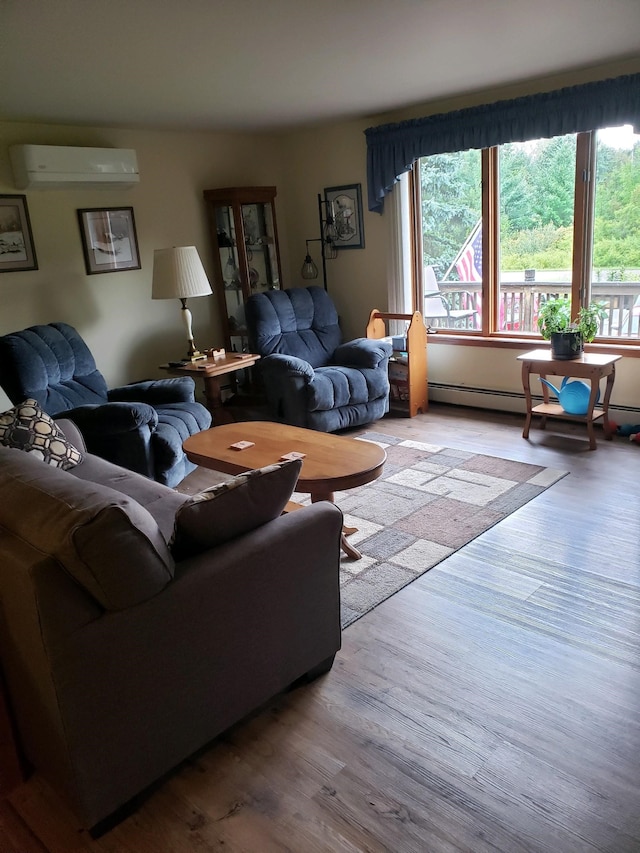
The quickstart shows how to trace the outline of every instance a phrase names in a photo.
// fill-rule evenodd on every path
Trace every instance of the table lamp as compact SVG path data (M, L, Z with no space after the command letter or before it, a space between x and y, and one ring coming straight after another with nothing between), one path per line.
M152 284L152 299L160 299L177 298L181 300L183 321L187 330L188 348L187 358L192 361L206 358L206 355L199 352L194 343L192 329L192 315L187 306L187 298L211 295L212 289L195 246L166 248L154 251L154 258Z

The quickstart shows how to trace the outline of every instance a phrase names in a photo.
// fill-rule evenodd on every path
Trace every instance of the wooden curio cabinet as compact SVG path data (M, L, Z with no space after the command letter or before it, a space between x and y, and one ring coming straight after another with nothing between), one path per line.
M251 294L281 288L280 262L274 202L276 194L276 187L240 187L205 190L204 197L208 208L212 241L215 279L214 286L219 302L226 349L232 352L248 351L248 343L244 305Z

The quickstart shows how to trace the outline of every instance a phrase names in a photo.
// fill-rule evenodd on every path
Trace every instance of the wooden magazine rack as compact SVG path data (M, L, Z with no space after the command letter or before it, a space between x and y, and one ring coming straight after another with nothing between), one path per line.
M409 325L406 334L406 350L401 352L395 350L389 362L389 375L391 388L390 399L390 411L412 417L419 413L425 413L428 409L427 348L427 333L422 314L416 311L412 314L392 313L384 313L375 309L371 312L365 335L373 339L380 339L388 336L386 323L390 320L408 321Z

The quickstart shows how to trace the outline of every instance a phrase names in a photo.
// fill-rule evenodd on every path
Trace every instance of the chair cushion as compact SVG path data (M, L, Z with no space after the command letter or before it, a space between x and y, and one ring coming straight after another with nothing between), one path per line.
M0 384L14 404L28 398L35 398L44 411L53 416L82 405L97 405L107 402L107 387L103 376L98 370L89 348L75 329L66 323L53 323L46 325L38 325L0 337Z
M272 520L281 514L289 499L298 479L302 464L302 460L288 460L243 473L193 496L176 511L174 534L169 545L176 560L221 544L246 533Z
M0 448L0 522L3 527L41 551L57 560L74 579L107 610L120 610L141 602L160 592L173 577L174 563L164 538L150 513L135 501L108 487L80 480L71 473L45 465L31 454L22 453L12 449Z
M383 417L388 410L388 398L380 398L355 406L344 406L339 408L322 411L308 412L305 427L325 432L334 432L373 422Z
M360 405L381 397L385 397L388 393L388 379L386 371L375 369L362 369L336 366L335 365L316 369L313 381L309 384L307 403L309 412L324 411L349 405Z
M79 464L83 459L83 453L71 443L51 417L43 412L34 399L27 399L22 403L5 412L0 415L0 445L28 452L47 464L67 470Z
M254 351L264 356L276 353L291 355L308 362L315 368L329 363L336 348L341 342L342 338L336 309L329 295L321 287L313 287L271 291L252 295L247 302L246 309L247 322Z

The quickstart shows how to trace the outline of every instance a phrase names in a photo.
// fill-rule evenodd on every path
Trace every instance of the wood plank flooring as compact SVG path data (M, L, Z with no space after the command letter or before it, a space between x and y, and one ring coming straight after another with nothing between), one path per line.
M523 417L434 405L428 414L411 419L384 419L375 426L381 432L568 470L568 476L344 631L342 648L330 673L312 684L281 696L178 769L127 819L96 842L80 829L66 807L37 775L15 791L0 811L0 853L95 851L99 853L270 853L277 850L298 853L458 853L596 853L639 853L640 844L640 448L623 439L600 443L589 453L584 426L551 422L544 433L534 425L529 442L521 439Z

